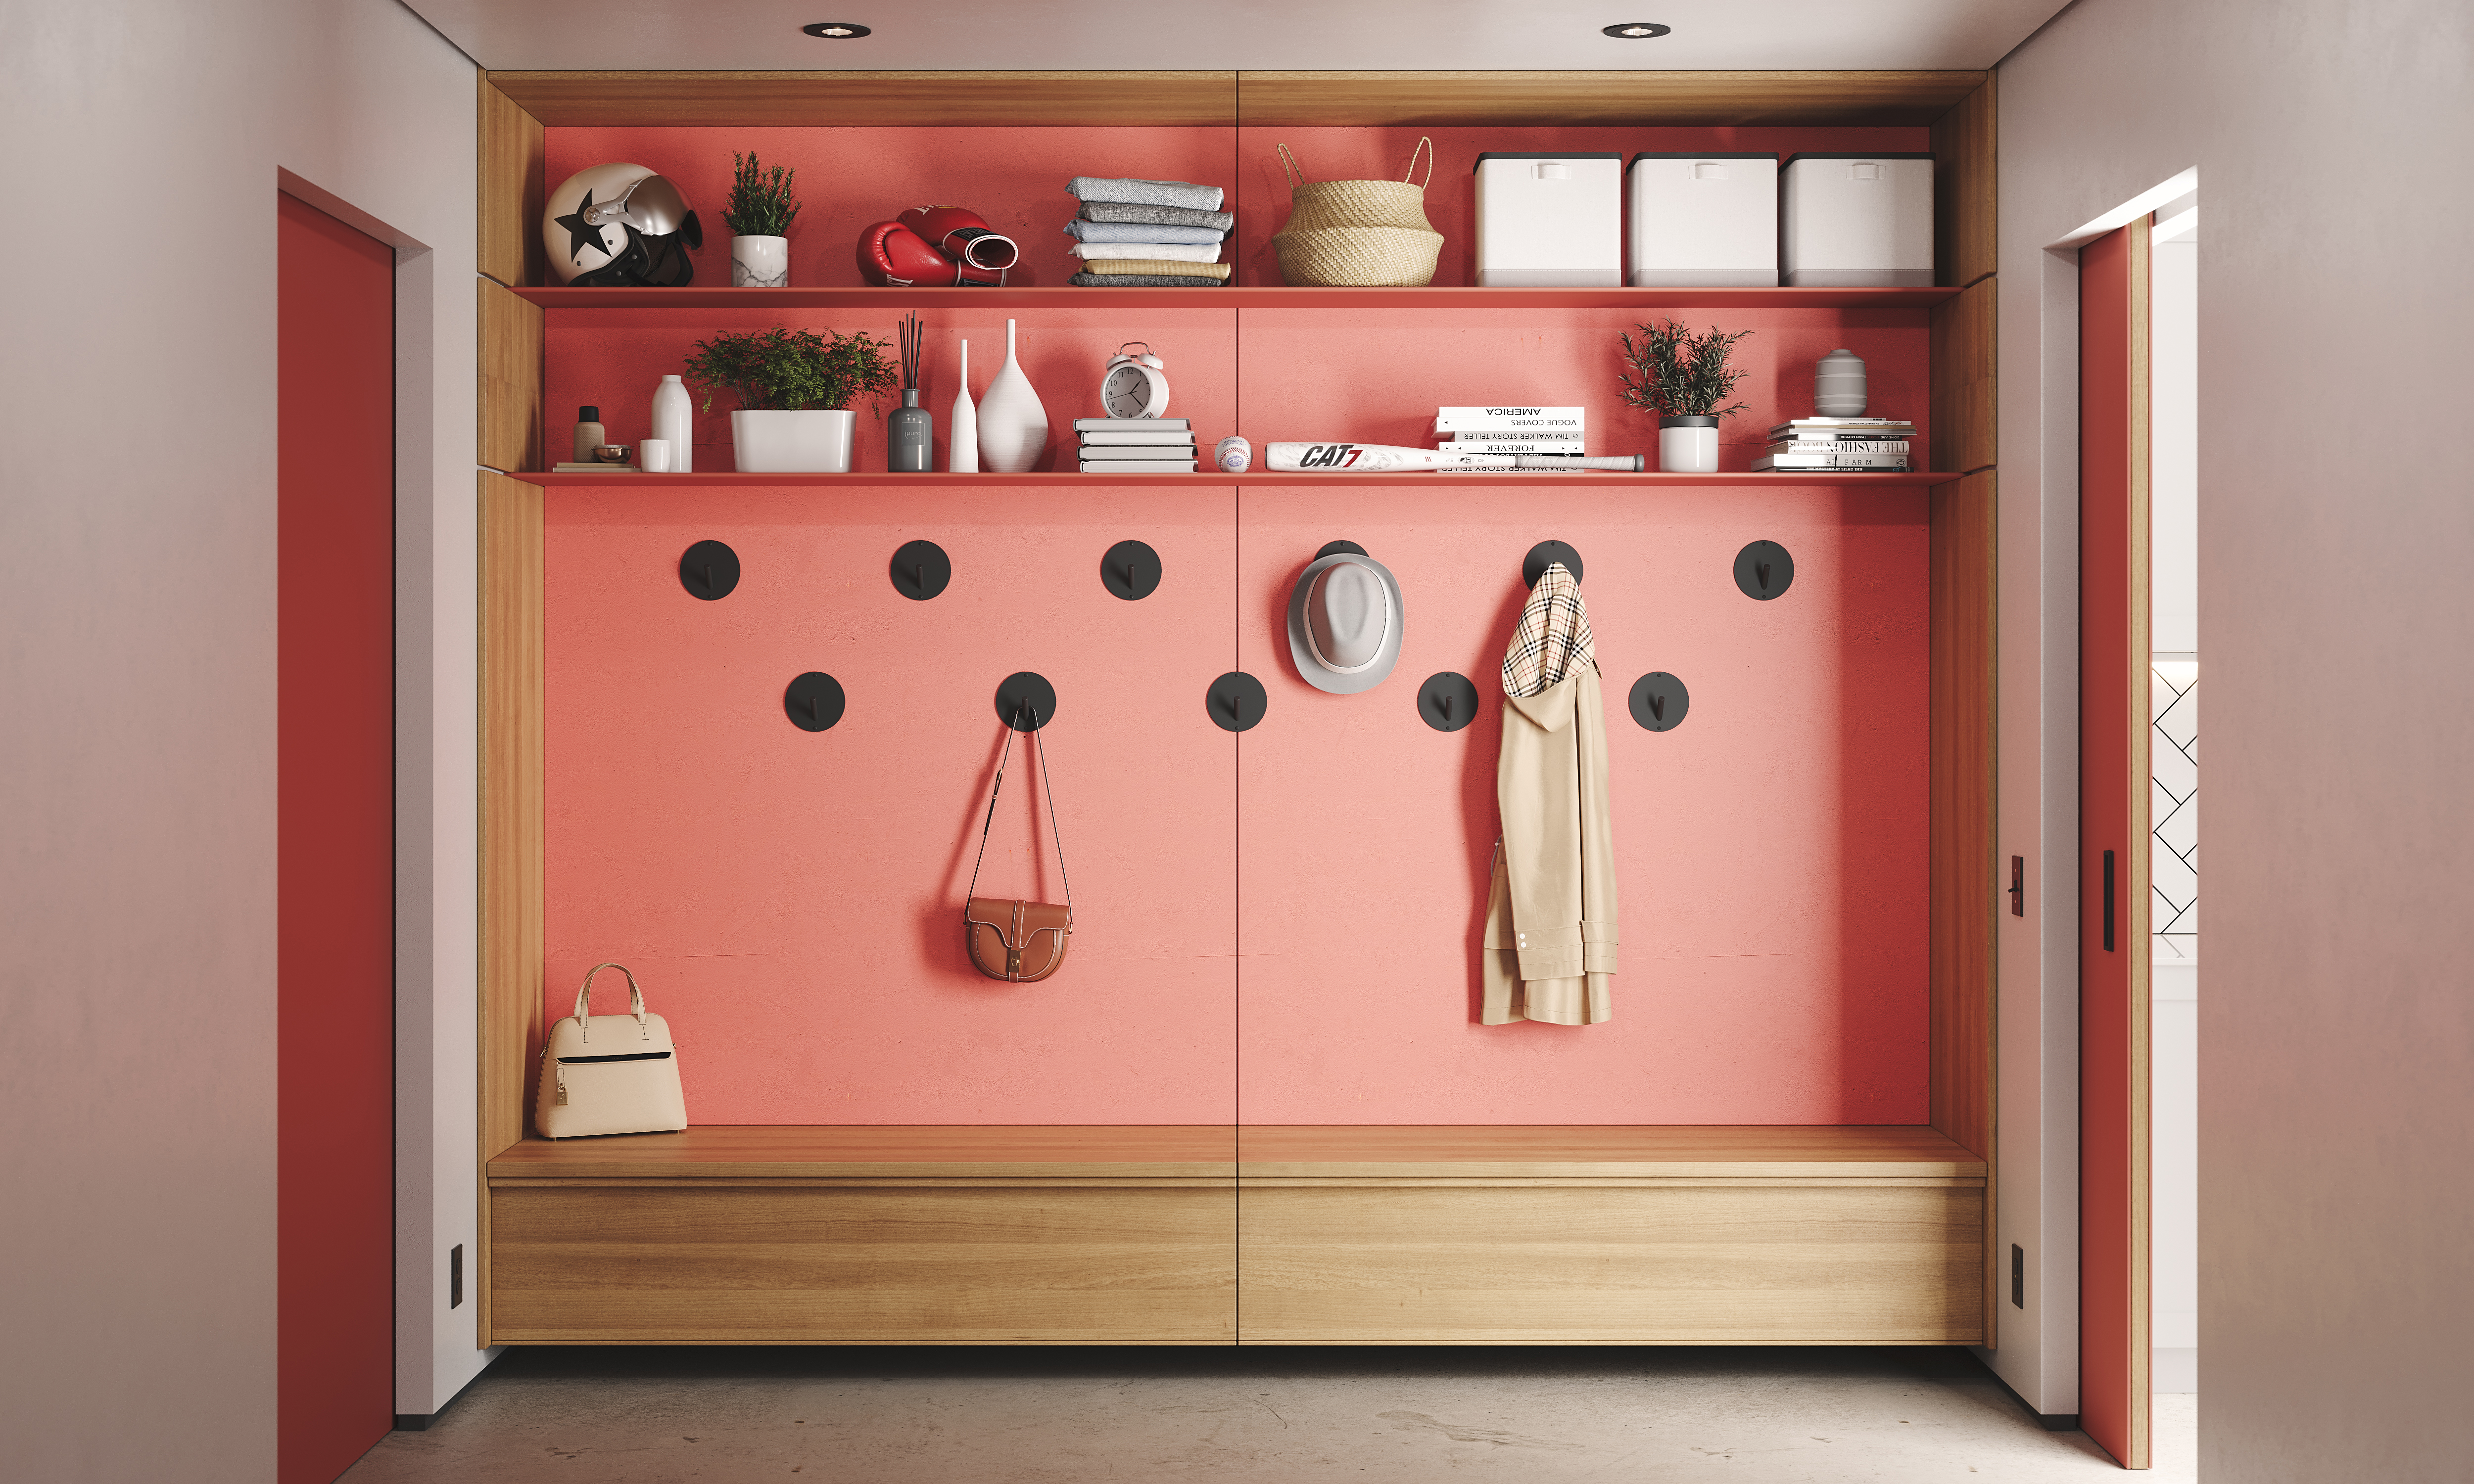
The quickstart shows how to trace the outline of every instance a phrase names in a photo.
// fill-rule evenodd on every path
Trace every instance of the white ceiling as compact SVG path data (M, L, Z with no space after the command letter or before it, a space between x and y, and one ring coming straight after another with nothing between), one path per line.
M1026 70L1254 69L1259 70L1855 70L1987 68L2064 6L2065 0L1537 0L1523 5L1475 0L960 0L895 6L881 0L407 0L411 7L487 69ZM816 21L859 22L874 29L867 38L830 41L802 35L800 26ZM1669 24L1672 34L1646 41L1608 38L1599 28L1637 21Z

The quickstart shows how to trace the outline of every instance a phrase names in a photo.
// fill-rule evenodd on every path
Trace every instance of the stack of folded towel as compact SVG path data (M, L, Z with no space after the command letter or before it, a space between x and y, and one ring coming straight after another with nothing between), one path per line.
M1079 177L1070 181L1066 189L1083 203L1079 215L1063 228L1076 239L1070 250L1084 265L1069 281L1082 287L1209 287L1226 282L1231 267L1219 261L1223 243L1233 227L1234 214L1221 210L1223 189L1182 182Z

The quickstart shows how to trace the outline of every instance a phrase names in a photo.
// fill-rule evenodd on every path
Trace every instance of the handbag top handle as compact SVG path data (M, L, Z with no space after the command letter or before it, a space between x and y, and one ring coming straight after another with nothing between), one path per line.
M1065 888L1069 934L1073 923L1071 887L1054 805L1053 787L1045 758L1041 731L1035 712L1017 710L1017 717L1029 714L1034 725L1031 730L1038 761L1038 769L1051 816L1052 833L1058 856L1060 879ZM988 834L1009 757L1011 743L1017 729L1008 720L1006 739L995 779L969 891L965 895L964 921L967 929L970 898L976 896L976 883L983 862Z
M606 962L595 966L587 973L578 991L573 1015L584 1040L589 1042L589 995L592 983L602 968L618 968L626 978L631 992L631 1014L638 1022L642 1039L649 1039L649 1028L644 1024L646 1010L644 998L631 972L625 966L613 962Z

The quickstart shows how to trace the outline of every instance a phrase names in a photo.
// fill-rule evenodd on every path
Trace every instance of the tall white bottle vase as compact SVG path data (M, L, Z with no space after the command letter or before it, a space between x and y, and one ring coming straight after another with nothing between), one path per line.
M960 357L959 387L953 404L949 420L949 473L980 472L977 411L971 396L967 341L962 341Z
M680 375L665 375L652 399L649 437L667 441L671 446L671 468L678 472L692 472L693 401Z
M977 437L982 462L990 472L1017 473L1030 472L1046 450L1049 433L1048 418L1043 405L1018 364L1016 353L1016 321L1007 320L1007 358L979 401Z

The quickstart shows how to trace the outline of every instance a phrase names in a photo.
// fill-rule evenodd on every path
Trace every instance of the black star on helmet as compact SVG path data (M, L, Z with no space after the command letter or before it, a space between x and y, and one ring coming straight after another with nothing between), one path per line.
M587 190L575 213L555 218L555 223L570 231L571 261L580 262L582 250L589 246L601 249L603 245L599 227L588 225L587 218L594 204L592 193Z

